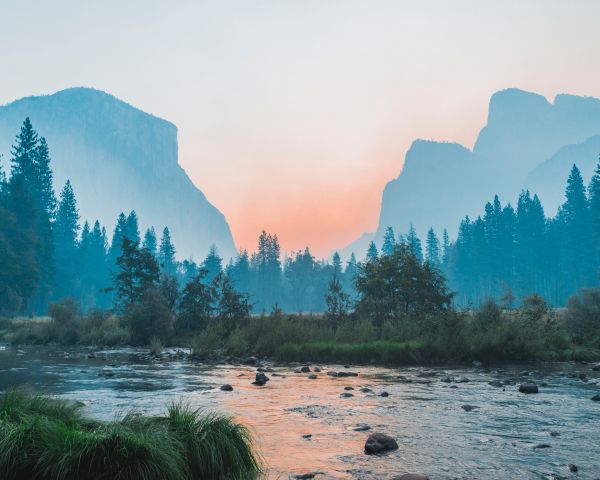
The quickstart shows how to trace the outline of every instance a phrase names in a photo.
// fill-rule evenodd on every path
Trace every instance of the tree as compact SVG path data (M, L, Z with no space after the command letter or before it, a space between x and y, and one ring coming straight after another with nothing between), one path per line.
M51 292L54 275L54 240L52 230L52 222L54 218L56 206L52 183L52 174L47 144L44 138L39 138L30 121L26 118L12 148L11 171L11 178L21 178L23 188L27 190L32 199L33 207L32 215L38 240L36 244L35 255L39 273L39 282L30 309L36 312L41 312L46 309Z
M132 210L127 217L124 228L123 234L128 238L134 242L139 245L140 241L139 225L138 218L136 212Z
M26 186L22 176L13 176L9 183L5 184L0 192L0 315L11 315L24 311L37 288L40 276L37 254L38 238L35 227L35 209L32 198Z
M161 270L168 275L172 276L176 276L176 271L175 248L171 240L170 233L168 227L164 227L163 231L158 254L158 260Z
M415 320L420 320L429 315L442 314L448 311L453 295L448 291L444 277L427 263L422 263L415 255L409 245L401 245L390 255L382 256L375 261L367 261L359 265L355 283L359 297L356 306L356 312L361 316L371 319L376 326L381 327L385 321L405 317L409 317Z
M333 253L332 259L333 275L339 277L341 277L342 273L342 265L340 256L338 252L337 251Z
M78 267L78 248L79 216L74 191L68 179L60 195L60 199L54 225L55 251L57 279L54 294L57 299L74 295L77 287Z
M440 268L441 264L440 255L440 250L439 241L432 227L427 232L426 247L426 260L429 264L431 266L435 268Z
M241 293L236 290L232 281L227 275L222 272L217 275L213 281L214 290L218 299L216 305L216 312L219 319L226 332L229 333L235 329L244 320L250 316L251 306L247 295Z
M391 255L393 252L396 246L395 234L393 228L388 226L386 229L383 239L383 242L381 251L383 255Z
M327 307L325 314L326 317L329 321L334 331L336 331L339 324L345 318L350 307L350 298L348 294L344 292L342 285L335 274L329 283L328 290L325 296L325 300Z
M414 225L411 224L409 231L406 237L406 242L410 250L418 261L421 262L423 261L422 245L420 240L417 235Z
M257 252L251 256L251 263L256 272L256 279L254 293L257 299L256 306L259 310L271 310L280 303L282 296L282 273L280 255L280 247L277 235L272 235L263 230L259 236Z
M154 227L152 226L146 230L145 235L144 233L143 248L149 251L152 255L157 256L157 249L158 245L157 243L157 239Z
M374 242L372 240L369 245L367 250L366 257L368 262L373 262L377 261L378 257L378 251L376 246Z
M200 269L197 275L190 280L184 288L181 301L179 305L179 313L175 323L175 330L179 333L185 333L194 330L202 329L206 327L215 309L216 295L215 289L212 283L206 283L205 278L208 272L204 269Z
M218 254L216 246L212 245L209 250L209 252L203 263L203 268L206 269L207 273L205 281L210 282L222 271L222 258Z
M117 296L121 305L127 308L133 304L140 302L145 292L150 288L156 288L159 278L159 269L155 259L147 250L139 248L137 244L124 235L122 242L122 254L117 260L117 264L119 268L116 278Z

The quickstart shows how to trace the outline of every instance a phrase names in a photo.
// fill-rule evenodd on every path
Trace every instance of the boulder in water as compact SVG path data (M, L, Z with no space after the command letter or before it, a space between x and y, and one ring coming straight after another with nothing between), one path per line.
M220 388L221 391L232 391L233 389L233 387L232 386L228 384L223 384L225 385L221 385Z
M372 433L368 438L365 444L364 450L366 454L379 454L398 449L398 445L394 438L388 435L381 433Z
M395 476L391 479L393 480L430 480L428 479L430 478L423 474L409 473L408 474L404 474L399 476Z
M520 393L529 394L537 394L539 391L537 384L533 382L528 382L521 384L518 386L518 390Z
M251 383L255 384L253 385L261 386L265 385L269 380L269 379L263 372L259 372L256 374L255 381Z

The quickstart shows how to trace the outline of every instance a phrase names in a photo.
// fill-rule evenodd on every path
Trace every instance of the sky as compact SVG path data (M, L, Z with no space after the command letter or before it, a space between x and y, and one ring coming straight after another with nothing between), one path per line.
M173 122L178 127L179 163L212 203L226 215L238 247L254 250L261 229L278 234L284 251L291 252L309 245L314 253L322 257L376 228L384 184L400 174L405 153L415 138L460 142L470 149L486 120L489 97L496 91L513 86L542 94L551 100L558 92L600 97L600 27L600 2L592 0L532 1L271 0L201 1L105 0L101 2L0 0L0 104L30 95L47 94L70 87L85 86L103 90L143 110Z

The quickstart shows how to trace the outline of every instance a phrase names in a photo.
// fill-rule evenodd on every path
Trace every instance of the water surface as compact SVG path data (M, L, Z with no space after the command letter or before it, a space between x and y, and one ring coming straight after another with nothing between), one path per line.
M592 396L600 393L600 373L583 364L550 364L497 368L413 368L345 367L338 365L321 365L316 379L308 379L309 373L294 373L295 366L268 364L270 381L263 387L253 386L255 367L206 365L173 356L153 360L141 349L94 350L82 349L66 351L54 348L0 346L0 391L15 385L28 385L60 397L83 401L90 416L107 420L131 408L150 413L160 413L170 401L185 398L194 406L230 414L251 428L271 479L286 479L298 474L321 472L314 478L385 479L407 472L425 473L432 479L554 479L563 478L600 479L600 402L591 401ZM399 450L382 456L366 456L363 451L364 443L370 432L382 432L393 436L400 446ZM541 385L539 395L518 394L516 384L530 379ZM355 377L331 377L327 371L350 371L360 374ZM225 383L233 385L233 392L223 392L218 388ZM487 383L494 380L508 382L504 387L494 387ZM578 465L578 473L569 472L568 464ZM102 376L107 368L114 374L110 377ZM341 393L351 393L353 397L341 398ZM455 382L463 376L468 382ZM475 408L465 411L465 404Z

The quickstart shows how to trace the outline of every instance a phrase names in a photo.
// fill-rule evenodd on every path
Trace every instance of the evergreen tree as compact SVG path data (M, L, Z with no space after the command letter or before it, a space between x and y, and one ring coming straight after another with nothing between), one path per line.
M146 230L145 235L144 233L143 248L149 251L152 255L157 256L157 249L158 245L157 243L157 239L154 227L152 226Z
M177 271L175 256L175 248L171 240L170 233L168 227L164 227L163 231L158 254L158 260L161 270L166 274L170 276L175 276Z
M339 280L338 276L335 274L329 283L327 292L325 296L326 310L325 315L335 332L341 322L346 316L350 307L350 299L349 294L345 293L342 285Z
M124 229L124 236L125 236L135 243L139 245L140 241L139 225L138 218L136 212L133 209L127 217Z
M410 250L418 261L422 262L423 260L422 245L420 240L417 235L415 230L414 225L411 224L409 231L406 237L406 242Z
M123 236L122 253L117 262L119 269L115 279L117 290L117 296L121 307L127 308L136 303L141 302L146 291L153 288L156 288L159 280L159 268L153 256L146 250L140 247L126 236Z
M241 322L250 316L251 306L247 295L241 293L236 290L232 281L225 273L220 272L213 281L213 287L218 299L216 303L216 314L222 325L227 333L231 333Z
M377 260L379 255L377 248L374 242L372 241L371 241L368 248L366 256L368 262L373 262Z
M382 249L381 248L382 255L391 255L395 249L396 243L394 231L389 225L386 229L383 240Z
M343 272L342 271L342 265L340 256L338 252L337 251L333 253L332 259L333 275L339 277L337 278L341 278Z
M427 232L426 247L426 260L432 267L437 268L441 266L439 241L432 227Z
M209 252L203 263L203 267L207 272L205 280L207 282L212 282L214 278L222 272L222 258L218 254L216 246L212 245L209 250Z
M31 301L30 310L39 313L46 310L50 296L55 272L54 243L52 228L56 206L52 183L52 174L47 144L44 139L39 138L28 117L26 118L11 150L12 178L21 178L24 187L29 193L33 202L32 218L34 218L35 229L38 239L36 246L36 259L40 275L35 297Z
M77 208L75 196L71 183L68 179L61 193L54 228L56 268L57 275L54 294L56 299L75 295L77 289L78 267L78 251L79 215Z
M592 273L598 274L598 268L600 265L600 157L594 173L591 179L588 188L589 214L589 220L590 242L593 247L591 252L592 256L592 261L595 269Z
M179 307L179 314L175 322L175 330L179 333L184 333L205 328L215 310L216 294L213 284L205 281L207 271L201 268L196 276L189 281L184 288L181 301Z

